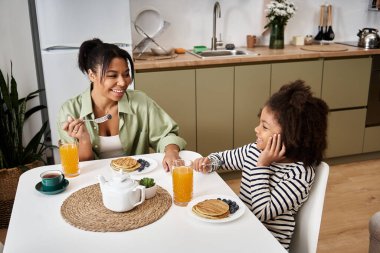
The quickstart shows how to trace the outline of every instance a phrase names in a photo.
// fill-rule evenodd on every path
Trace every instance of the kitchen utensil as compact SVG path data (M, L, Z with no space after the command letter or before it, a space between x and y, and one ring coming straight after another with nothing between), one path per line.
M136 31L141 35L145 37L145 38L136 45L133 50L134 51L136 50L140 52L140 56L141 54L141 53L145 52L146 49L151 42L152 41L143 34L139 32L141 31L136 28L135 26ZM166 21L164 21L164 24L161 30L156 33L155 37L157 37L163 33L170 25L170 23Z
M165 31L169 27L170 23L166 21L164 21L162 17L158 11L150 9L148 9L139 13L133 23L137 32L145 38L142 40L134 47L133 51L138 51L139 53L138 58L144 53L151 42L155 43L158 47L162 49L168 53L168 51L164 49L159 45L158 45L154 39L154 37L157 37Z
M318 41L319 41L323 39L323 32L324 16L325 7L326 6L322 5L320 7L320 21L318 29L318 32L314 39Z
M112 115L111 114L107 114L103 116L92 120L93 119L84 119L81 121L93 121L98 124L101 123L102 123L111 119L112 119Z
M326 28L326 32L324 34L324 40L326 40L330 41L334 39L335 35L332 28L332 6L330 3L327 8L327 22L328 28Z
M380 38L378 32L379 31L375 28L363 28L361 31L360 29L357 35L359 38L358 46L361 47L363 47L367 49L380 48Z
M328 4L324 5L324 19L322 40L327 40L328 38L328 26L329 20L328 9L328 5L326 5Z
M136 24L135 23L135 27L138 32L142 34L152 42L158 47L164 51L166 56L167 55L169 54L169 51L168 51L157 43L153 38L154 37L149 36L143 29Z
M151 9L148 9L141 11L136 17L134 24L142 28L144 32L150 36L151 37L157 36L158 32L162 29L164 25L164 21L161 15L157 10Z

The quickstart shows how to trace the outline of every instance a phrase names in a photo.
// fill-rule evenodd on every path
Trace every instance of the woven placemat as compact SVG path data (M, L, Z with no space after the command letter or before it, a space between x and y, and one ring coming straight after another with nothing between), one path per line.
M99 184L94 184L79 190L70 195L63 203L61 207L61 214L66 222L82 230L98 232L118 232L131 230L145 226L154 222L161 218L165 214L172 204L172 199L170 194L164 189L157 185L157 193L155 197L145 200L142 204L127 212L114 212L106 208L103 204L102 197Z
M348 49L346 46L333 44L329 44L325 45L310 45L302 46L301 48L302 50L311 51L326 52L343 51L347 51Z

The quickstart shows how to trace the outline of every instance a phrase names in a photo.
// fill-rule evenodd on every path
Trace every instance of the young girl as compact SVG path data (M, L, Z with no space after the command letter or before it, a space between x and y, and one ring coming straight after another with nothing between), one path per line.
M281 88L278 92L272 95L260 113L260 123L255 129L257 141L236 149L222 152L212 153L208 157L200 158L195 161L195 170L207 172L210 164L221 164L221 168L229 170L242 170L242 176L240 190L240 198L288 251L295 226L295 216L300 207L308 198L315 174L315 168L322 160L324 151L326 147L326 136L328 107L323 100L313 97L309 87L304 85L303 81L298 80Z

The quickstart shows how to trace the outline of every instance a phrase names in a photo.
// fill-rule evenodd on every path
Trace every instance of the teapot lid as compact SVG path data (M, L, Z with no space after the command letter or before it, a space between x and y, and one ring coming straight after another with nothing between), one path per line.
M125 189L130 188L135 186L136 182L130 178L129 174L123 172L123 170L119 170L116 174L115 172L114 175L110 181L108 181L108 183L111 188L120 189Z

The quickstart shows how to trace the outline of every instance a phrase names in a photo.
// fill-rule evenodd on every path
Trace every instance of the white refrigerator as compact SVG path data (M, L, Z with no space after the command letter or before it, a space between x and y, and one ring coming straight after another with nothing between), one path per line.
M47 110L49 123L51 131L51 141L53 145L57 145L58 141L57 123L56 122L61 105L68 99L78 95L89 87L90 83L86 76L79 70L77 62L78 49L83 41L94 38L99 38L104 42L116 44L131 53L132 51L131 24L130 17L129 0L34 0L34 5L29 9L35 12L31 16L32 28L34 23L34 33L35 41L38 40L39 47L37 46L40 56L36 56L36 61L41 61L35 65L40 69L37 73L40 77L41 87L45 88ZM58 151L54 150L54 159L56 163L60 163Z

